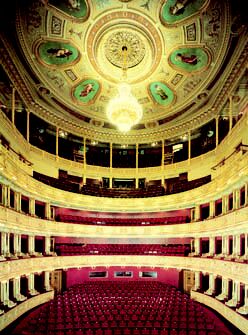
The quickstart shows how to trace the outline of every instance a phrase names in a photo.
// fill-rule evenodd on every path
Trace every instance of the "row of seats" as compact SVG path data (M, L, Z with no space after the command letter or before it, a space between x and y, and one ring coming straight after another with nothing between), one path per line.
M104 217L106 218L87 217L83 217L78 215L64 214L57 214L55 220L61 222L66 222L84 224L89 224L117 226L138 226L155 225L174 224L178 224L190 222L190 218L186 215L182 216L167 217L149 218L112 218Z
M189 296L179 291L173 286L158 282L124 281L94 281L81 284L77 284L61 294L57 295L54 300L46 304L32 312L19 324L13 335L45 334L64 335L81 335L85 334L92 335L112 335L116 334L123 335L139 334L156 335L160 334L175 335L179 334L182 335L215 335L219 334L226 335L231 335L231 333L220 320L211 313L204 307L190 299Z
M106 188L94 183L82 185L76 177L71 176L71 178L55 178L33 171L33 177L41 182L49 185L53 187L71 192L78 193L82 193L86 195L102 197L119 198L139 198L156 197L171 194L183 192L189 190L199 187L211 181L211 175L207 176L194 180L190 181L186 180L180 180L177 177L176 180L165 180L166 187L159 185L153 185L142 188Z
M181 180L173 181L173 183L170 183L168 182L166 194L173 194L182 192L190 190L201 186L210 182L211 180L211 175L209 175L204 177L189 181L187 180Z
M165 191L164 187L160 186L155 186L143 188L136 189L134 188L106 188L91 184L92 185L85 185L83 186L81 191L82 193L87 195L104 197L117 198L135 198L154 197L161 196L165 195Z
M57 244L55 247L56 254L60 256L65 256L82 255L84 254L89 255L93 254L104 255L112 254L110 255L127 255L131 254L140 255L150 255L177 256L188 256L190 250L190 246L186 244L184 245L171 245L149 244L80 244L73 243L69 244Z

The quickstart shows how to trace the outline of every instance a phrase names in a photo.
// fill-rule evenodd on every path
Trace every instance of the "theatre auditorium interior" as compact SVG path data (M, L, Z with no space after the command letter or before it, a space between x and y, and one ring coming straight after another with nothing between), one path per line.
M0 335L248 335L248 33L246 0L2 0L0 13Z

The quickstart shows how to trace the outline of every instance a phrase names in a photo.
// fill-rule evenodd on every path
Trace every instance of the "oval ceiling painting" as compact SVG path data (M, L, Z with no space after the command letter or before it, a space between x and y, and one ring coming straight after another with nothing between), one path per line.
M162 8L161 13L161 19L163 23L168 24L173 24L179 21L186 19L190 16L195 14L196 12L200 10L206 1L207 0L193 0L195 1L189 0L168 0L164 5Z
M67 14L76 18L81 19L86 19L88 16L88 9L87 4L85 0L49 0L49 4L50 4L57 8L66 14Z
M66 43L62 43L53 41L49 41L49 42L42 43L38 48L38 52L40 59L44 62L49 65L65 65L71 63L72 63L79 57L79 53L77 49L71 45Z
M149 89L153 99L157 103L163 106L166 106L170 104L174 99L174 94L172 90L164 83L160 82L154 82L149 85Z
M181 48L172 52L169 58L170 63L176 67L186 71L189 72L199 71L206 68L209 65L210 61L209 53L205 49L201 48Z
M87 79L83 81L77 86L76 87L74 91L74 96L77 100L87 104L87 103L91 103L94 102L94 99L99 91L100 87L100 86L99 82L93 79Z

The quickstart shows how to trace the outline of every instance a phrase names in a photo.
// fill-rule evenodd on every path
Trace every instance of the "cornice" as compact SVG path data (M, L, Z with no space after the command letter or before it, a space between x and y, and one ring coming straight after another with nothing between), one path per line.
M63 269L98 266L129 266L154 267L169 269L167 268L185 269L193 271L201 271L218 275L231 280L236 280L248 285L247 268L247 264L219 260L187 257L165 256L137 256L133 255L127 256L124 255L120 256L85 256L81 255L79 256L68 256L46 257L32 258L28 259L7 261L0 264L1 269L0 280L5 280L20 276L25 273L26 274L35 272L50 271L58 269Z
M246 42L245 34L238 45L233 56L233 61L229 64L224 73L221 80L223 84L214 89L214 94L210 95L211 99L208 105L202 107L199 113L194 117L187 120L178 121L176 125L170 122L152 129L145 129L136 131L132 131L127 135L120 134L115 130L95 127L90 124L83 122L78 122L77 118L66 116L59 111L52 108L39 100L31 86L22 72L21 65L16 57L15 52L2 34L1 54L0 58L1 62L14 85L17 89L28 108L31 111L52 124L71 133L88 138L106 142L123 143L127 144L136 143L148 143L152 141L156 141L181 135L202 125L218 115L228 97L229 93L234 89L238 81L246 69L247 53L248 46L243 44ZM196 105L195 109L199 108Z
M134 239L141 238L149 243L150 239L175 238L198 238L214 236L245 234L248 233L248 207L242 208L212 219L202 221L183 224L176 224L152 226L104 226L68 223L51 221L37 218L19 213L13 210L4 207L0 207L0 227L2 232L8 232L27 235L48 236L60 236L103 239Z

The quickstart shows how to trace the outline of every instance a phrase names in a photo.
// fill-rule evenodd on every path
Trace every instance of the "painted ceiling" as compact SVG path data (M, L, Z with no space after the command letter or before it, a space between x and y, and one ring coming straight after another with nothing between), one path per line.
M53 123L78 134L108 141L145 142L152 138L162 138L178 132L184 133L213 118L218 112L215 103L224 104L223 89L226 80L221 77L227 67L226 61L230 48L231 36L242 35L244 27L232 12L229 1L193 0L44 0L32 1L27 0L23 3L18 1L15 20L18 42L32 75L36 77L35 86L30 78L29 88L32 99L27 101L35 112ZM117 84L123 81L123 47L127 48L126 71L126 81L132 86L132 93L143 107L143 119L128 134L122 134L107 120L106 107L110 99L117 94ZM239 60L243 50L242 45L234 62Z

